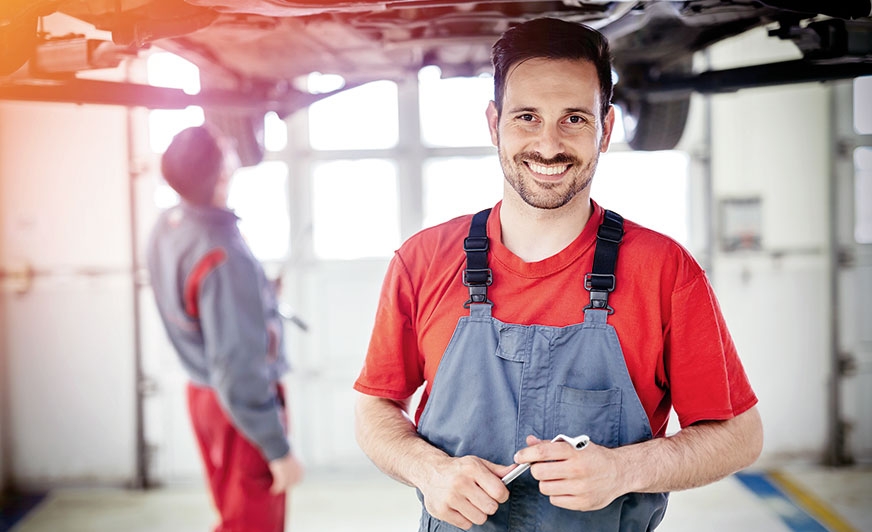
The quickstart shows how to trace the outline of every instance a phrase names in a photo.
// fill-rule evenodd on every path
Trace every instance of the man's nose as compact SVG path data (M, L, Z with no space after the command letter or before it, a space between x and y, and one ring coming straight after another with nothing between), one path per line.
M557 124L552 125L547 125L543 126L537 139L537 150L543 157L547 159L565 151L564 139Z

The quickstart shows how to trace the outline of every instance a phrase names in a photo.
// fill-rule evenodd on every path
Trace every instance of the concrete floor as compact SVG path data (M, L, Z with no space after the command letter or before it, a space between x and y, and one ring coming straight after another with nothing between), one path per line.
M804 466L784 469L771 475L766 472L751 472L752 478L777 479L787 485L786 496L774 496L748 487L748 482L734 476L703 488L672 494L667 515L657 532L723 531L762 532L821 531L872 532L872 466L836 469ZM202 485L141 491L106 489L64 489L54 491L12 528L12 532L132 532L209 531L214 523L214 514ZM407 532L417 530L419 507L414 490L373 473L353 478L311 474L292 494L288 530L295 532L328 532L351 531Z

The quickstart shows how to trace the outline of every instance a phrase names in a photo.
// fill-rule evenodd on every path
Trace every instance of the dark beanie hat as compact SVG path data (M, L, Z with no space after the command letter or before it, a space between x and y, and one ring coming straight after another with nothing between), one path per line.
M184 129L176 135L163 155L161 162L161 170L165 180L183 199L194 204L211 204L216 184L223 166L224 155L216 137L208 127L201 126Z

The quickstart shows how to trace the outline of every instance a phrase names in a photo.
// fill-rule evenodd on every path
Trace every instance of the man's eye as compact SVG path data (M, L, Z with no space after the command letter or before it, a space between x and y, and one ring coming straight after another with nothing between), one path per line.
M523 114L518 117L520 120L527 121L533 121L534 119L533 115L528 113L529 114Z
M568 122L572 123L573 124L581 124L585 122L585 119L582 117L577 115L573 115L568 118Z

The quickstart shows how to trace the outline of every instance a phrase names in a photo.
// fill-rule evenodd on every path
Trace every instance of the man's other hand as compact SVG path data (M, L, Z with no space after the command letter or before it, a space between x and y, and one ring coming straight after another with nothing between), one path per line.
M481 525L496 512L500 504L508 499L509 491L501 480L501 475L505 475L512 467L495 464L475 456L467 456L458 458L449 458L441 467L437 467L430 476L429 481L420 486L428 512L434 517L468 531L473 524Z
M293 454L289 453L287 455L269 462L269 468L273 478L273 482L270 488L270 493L276 495L284 492L302 480L304 471L301 463L297 460Z

